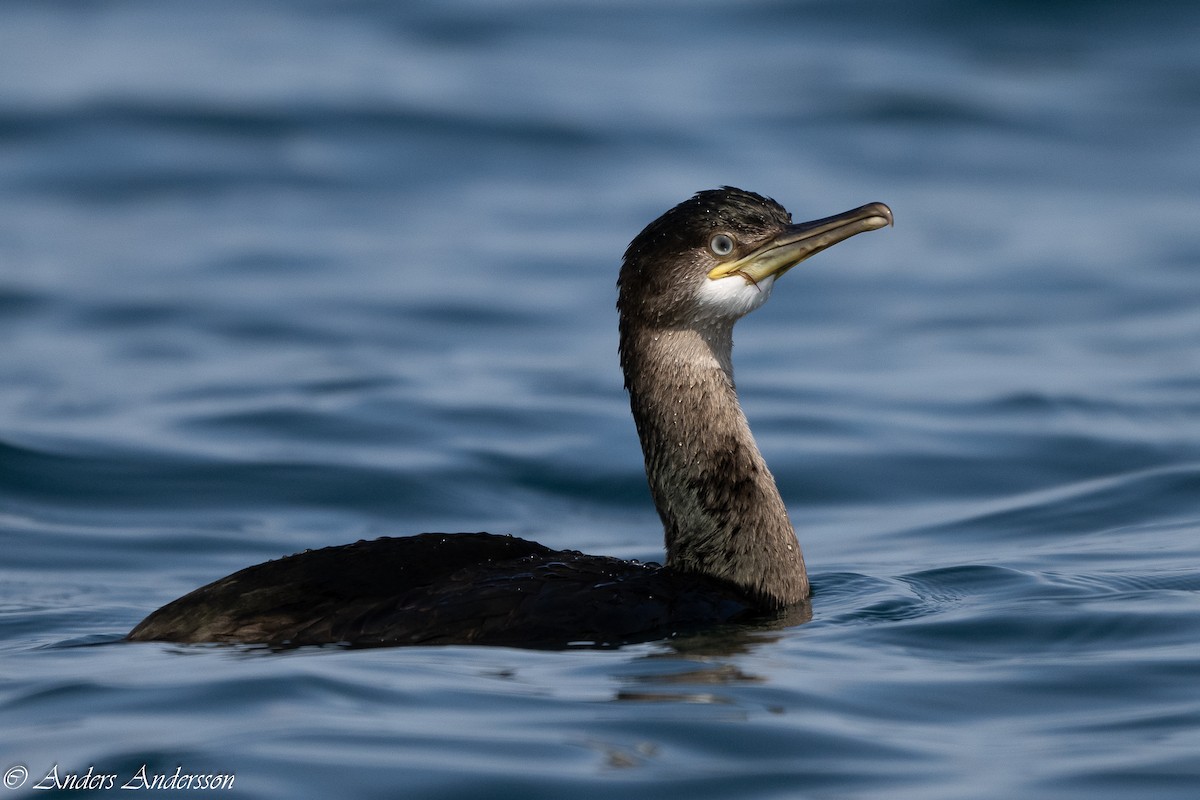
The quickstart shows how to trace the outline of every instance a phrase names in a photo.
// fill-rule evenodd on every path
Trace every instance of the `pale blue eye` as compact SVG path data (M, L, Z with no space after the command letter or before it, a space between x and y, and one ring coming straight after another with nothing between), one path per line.
M710 250L718 257L723 257L727 256L733 252L735 245L733 238L725 233L717 233L710 239L709 246Z

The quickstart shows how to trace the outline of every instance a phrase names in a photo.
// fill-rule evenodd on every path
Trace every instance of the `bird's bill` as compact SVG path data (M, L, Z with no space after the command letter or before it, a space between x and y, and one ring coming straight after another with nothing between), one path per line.
M849 211L821 219L788 226L783 232L744 257L721 264L710 271L708 277L715 280L733 275L741 275L747 282L756 283L770 276L779 277L788 270L815 254L857 234L893 225L893 217L890 208L882 203L871 203Z

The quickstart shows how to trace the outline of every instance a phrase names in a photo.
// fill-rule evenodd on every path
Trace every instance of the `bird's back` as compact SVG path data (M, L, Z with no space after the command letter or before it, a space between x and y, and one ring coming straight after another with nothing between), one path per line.
M519 538L482 533L430 534L400 538L385 538L311 551L252 566L198 589L154 612L130 632L129 639L186 642L237 642L292 646L336 642L360 646L472 643L476 644L563 647L575 644L610 645L649 640L751 615L751 605L735 588L710 578L678 573L664 567L569 551L556 551Z

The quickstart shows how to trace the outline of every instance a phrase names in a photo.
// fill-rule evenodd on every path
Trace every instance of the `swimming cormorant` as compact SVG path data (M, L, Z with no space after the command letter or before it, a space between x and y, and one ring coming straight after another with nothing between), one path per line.
M823 219L797 225L775 200L729 187L699 193L668 211L639 233L626 250L619 279L620 357L652 495L665 530L666 566L556 550L515 537L482 533L433 534L388 538L308 551L246 568L198 589L153 612L127 635L129 640L260 643L283 647L333 643L368 646L462 643L546 647L613 645L661 638L677 632L774 613L806 601L810 590L803 557L781 496L753 438L735 391L731 358L733 323L768 300L776 279L804 259L851 236L892 224L891 209L878 202Z

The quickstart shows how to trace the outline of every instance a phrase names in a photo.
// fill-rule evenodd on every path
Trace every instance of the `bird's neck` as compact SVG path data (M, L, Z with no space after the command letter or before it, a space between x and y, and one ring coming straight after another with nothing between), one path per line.
M732 328L732 324L701 329L622 330L621 357L653 498L664 525L668 567L704 574L736 583L768 608L800 603L810 592L802 554L780 494L753 437L737 398L732 375Z

